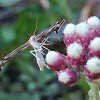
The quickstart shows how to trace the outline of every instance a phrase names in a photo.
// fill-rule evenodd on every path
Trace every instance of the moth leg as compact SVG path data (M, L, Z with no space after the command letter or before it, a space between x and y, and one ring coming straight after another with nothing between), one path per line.
M41 43L41 44L45 43L44 44L47 42L50 42L46 40L48 40L48 36L47 38L44 38Z
M40 44L43 45L52 45L52 41L50 44L48 40L49 37L45 38L44 38ZM46 44L46 42L47 42L47 43Z
M30 53L35 57L40 70L41 71L43 71L45 64L44 66L43 61L44 57L43 59L38 57L37 55L33 53L34 51L36 53L37 50L31 50ZM39 54L39 51L38 52ZM42 54L41 53L41 55L42 55Z
M42 45L51 45L51 44L48 44L46 42L47 41L48 37L45 40L44 42L43 41L40 44L41 47L44 48L45 50L47 50L47 51L52 51L50 50L44 46ZM44 40L44 39L43 40Z
M36 52L34 50L30 50L32 51L29 51L33 56L37 58L37 56L32 52Z
M43 48L48 51L52 51L50 50L44 46L42 45Z
M45 53L43 53L42 49L38 49L38 50L31 50L30 53L33 55L33 52L38 52L42 54L45 55ZM35 55L35 54L34 54ZM36 56L35 56L36 57Z
M45 60L44 62L32 52L36 52L33 50L31 50L30 53L35 57L37 58L35 59L38 59L41 63L42 61L42 64L48 68L50 67L45 63ZM40 71L41 69L39 65Z
M40 43L40 45L52 45L54 43L50 42L52 43Z

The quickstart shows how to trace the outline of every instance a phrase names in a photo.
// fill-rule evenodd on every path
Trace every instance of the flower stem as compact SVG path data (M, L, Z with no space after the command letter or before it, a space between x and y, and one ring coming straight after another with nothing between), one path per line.
M89 85L91 89L90 90L88 93L89 97L89 100L99 100L99 84L97 83L92 82L88 82Z

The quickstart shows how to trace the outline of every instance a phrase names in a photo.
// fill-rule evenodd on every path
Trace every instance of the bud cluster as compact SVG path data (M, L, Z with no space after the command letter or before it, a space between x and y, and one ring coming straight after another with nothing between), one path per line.
M79 73L80 71L84 73L84 75L88 81L100 82L100 43L100 20L95 16L91 17L87 20L87 21L79 23L80 24L75 25L71 23L66 25L64 30L63 31L64 35L63 39L66 46L66 55L64 55L56 51L49 51L47 55L46 54L46 59L45 59L47 64L51 70L57 71L58 79L58 81L67 85L72 85L76 83L78 81L79 77Z

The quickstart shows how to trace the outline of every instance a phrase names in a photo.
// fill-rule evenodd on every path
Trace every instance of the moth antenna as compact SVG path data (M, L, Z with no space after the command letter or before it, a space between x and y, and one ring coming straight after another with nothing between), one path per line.
M37 28L38 20L38 16L36 22L35 32L34 30L34 35L35 35Z
M26 34L30 37L33 35L30 35L27 31Z

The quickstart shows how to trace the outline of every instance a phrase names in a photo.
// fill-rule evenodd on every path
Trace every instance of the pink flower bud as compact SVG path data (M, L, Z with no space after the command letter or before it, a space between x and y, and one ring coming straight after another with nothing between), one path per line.
M52 51L48 52L48 54L46 55L46 59L45 59L47 64L51 70L59 71L60 70L67 68L67 60L66 56L56 51Z
M85 56L85 51L81 45L76 42L75 42L71 44L70 44L68 48L67 49L67 56L68 64L72 67L78 70L83 68L84 65L86 61Z
M100 41L100 37L95 37L90 43L89 48L88 46L89 52L89 58L96 56L100 58L100 43L99 45Z
M89 36L91 36L91 40L95 37L100 37L100 20L95 16L91 17L87 20L87 22L91 30L90 31L91 35Z
M57 73L58 77L58 81L64 84L68 85L72 85L76 83L79 78L79 74L74 70L68 68L65 70L61 70L58 72Z
M65 27L64 32L63 30L64 36L64 42L66 45L67 46L71 44L72 43L77 39L75 30L76 26L74 24L70 23L69 25L68 23Z
M100 80L100 59L96 57L92 57L94 58L89 59L86 64L84 74L85 72L85 75L88 80L92 80L93 82L93 80L98 81Z
M86 22L82 22L76 25L76 32L78 36L77 39L77 43L81 43L83 47L87 48L89 43L90 43L91 38L90 37L90 30L89 26Z
M100 22L99 18L98 18L96 16L90 17L87 21L88 25L89 23L90 29L94 30L98 30L100 26Z

